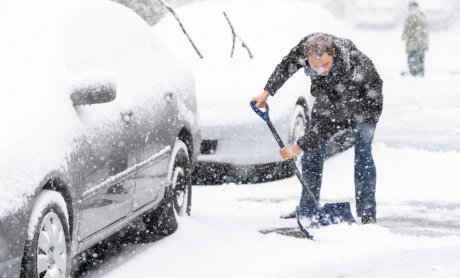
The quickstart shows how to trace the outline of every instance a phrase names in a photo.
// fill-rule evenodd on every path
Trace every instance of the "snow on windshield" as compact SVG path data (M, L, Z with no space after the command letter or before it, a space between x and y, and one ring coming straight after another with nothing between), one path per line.
M281 1L207 1L190 4L176 9L176 13L186 30L204 58L200 59L172 15L168 14L151 29L153 33L161 35L168 47L182 56L184 61L193 62L196 79L198 109L200 113L200 125L205 126L224 126L251 121L256 122L260 121L249 108L249 101L252 96L261 93L266 82L278 62L306 35L313 32L324 32L345 34L337 21L330 12L315 4L293 0L287 6ZM281 90L295 92L306 92L309 81L300 70L296 77L289 80ZM281 108L290 107L291 98L284 98L282 91L276 101L272 103L271 118L275 119L285 115ZM232 31L223 13L226 13L237 34L249 48L254 57L250 59L247 49L243 48L240 41L236 40L233 58L230 58L232 47ZM235 113L230 112L232 107L246 107Z

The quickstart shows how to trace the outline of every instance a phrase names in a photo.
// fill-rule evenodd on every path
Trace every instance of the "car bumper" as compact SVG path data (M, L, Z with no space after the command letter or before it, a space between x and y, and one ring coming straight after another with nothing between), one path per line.
M236 165L228 163L204 162L199 162L195 168L193 174L193 184L198 185L211 185L227 183L258 183L271 181L292 176L294 173L290 162L277 162L253 165Z
M198 158L198 163L219 163L243 166L248 166L262 164L267 164L282 161L279 152L279 146L265 123L261 120L255 123L250 123L230 126L212 127L202 127L202 134L203 141ZM288 140L289 132L288 117L273 121L278 133L286 145L294 143Z

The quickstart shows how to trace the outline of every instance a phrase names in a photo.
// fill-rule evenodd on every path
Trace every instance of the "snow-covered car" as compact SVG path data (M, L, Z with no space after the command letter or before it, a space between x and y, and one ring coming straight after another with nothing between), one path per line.
M173 51L182 54L184 61L190 61L195 68L199 122L203 139L196 169L193 176L195 183L208 184L233 181L238 182L258 182L286 176L291 170L286 162L282 162L278 152L279 147L264 122L250 109L249 102L252 97L262 92L265 84L275 67L290 50L295 45L306 35L315 32L341 33L340 25L330 13L320 6L302 1L204 1L179 7L152 27L152 32L162 37ZM309 110L313 100L309 92L310 80L299 70L269 101L271 119L285 143L292 144L303 134L309 118Z
M177 228L176 215L190 214L191 196L191 173L200 144L193 74L162 45L160 38L154 36L145 22L128 8L106 0L57 0L1 2L0 6L0 32L4 42L0 48L0 72L3 77L0 83L0 127L2 131L0 152L0 277L66 277L71 273L71 258L131 223L137 223L151 231L170 234Z
M425 15L428 21L430 29L435 30L439 30L448 29L452 26L455 21L455 8L451 2L447 0L418 0L419 7Z
M394 28L401 22L403 14L407 8L405 7L403 2L398 0L354 0L348 6L348 16L355 26L363 28Z

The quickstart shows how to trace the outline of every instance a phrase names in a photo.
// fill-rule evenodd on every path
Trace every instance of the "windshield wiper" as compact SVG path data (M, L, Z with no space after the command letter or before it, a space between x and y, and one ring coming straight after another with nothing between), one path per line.
M182 23L172 7L171 7L165 3L161 0L157 0L175 17L176 20L179 24L183 32L187 37L192 46L200 58L203 59L203 56L198 49L194 43L185 29Z
M232 34L233 38L233 42L232 46L231 53L230 57L233 57L234 50L235 46L235 42L237 38L239 39L242 44L242 47L246 48L247 51L250 58L253 59L253 56L249 48L245 43L236 33L234 28L229 19L229 18L225 12L223 12L223 14L225 17L230 27Z

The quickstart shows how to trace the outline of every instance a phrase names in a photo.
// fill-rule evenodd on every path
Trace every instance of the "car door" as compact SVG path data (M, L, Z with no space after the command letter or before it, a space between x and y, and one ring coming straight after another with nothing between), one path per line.
M189 75L189 69L184 61L178 60L169 52L167 48L160 39L162 38L149 29L142 36L151 51L145 53L138 65L149 74L147 78L151 83L146 88L140 97L145 99L144 105L136 112L142 120L138 123L139 133L143 138L138 156L139 165L136 177L136 187L134 197L134 210L140 209L147 205L153 205L161 200L165 187L169 182L168 177L169 166L172 150L186 122L196 122L196 115L194 111L195 103L193 76Z
M143 76L145 69L141 68L144 50L138 48L145 42L137 29L145 23L133 13L121 6L101 7L96 3L88 7L78 6L73 12L73 17L69 18L64 40L64 52L66 66L75 84L99 84L105 80L110 80L116 85L116 98L108 103L75 107L86 128L80 144L79 158L81 162L80 183L82 194L80 205L80 222L78 234L80 241L103 229L113 230L118 225L111 225L132 214L134 205L135 179L139 163L138 156L141 151L141 142L146 139L139 132L139 124L143 120L138 108L142 106Z
M139 162L138 172L136 174L136 186L134 196L134 210L138 210L144 206L161 199L163 191L167 182L168 166L172 145L174 141L174 128L172 128L174 123L173 104L173 93L166 91L158 97L154 97L149 99L146 106L139 108L138 113L143 116L141 121L139 121L139 132L142 136L141 147L136 155Z
M139 100L139 104L132 109L132 121L136 122L137 133L139 137L136 152L136 158L138 162L138 170L135 177L136 183L134 195L133 211L139 210L147 206L151 206L160 201L163 196L164 189L167 183L168 165L176 134L175 124L177 119L176 106L177 101L174 89L175 81L171 68L178 66L173 63L167 63L170 61L167 57L170 53L164 53L160 42L156 41L152 36L149 27L138 30L138 46L144 46L143 55L135 57L136 70L147 74L138 76L137 82L143 83L142 89L131 92L131 96Z
M112 113L108 116L101 119L99 112L111 104L98 104L84 107L76 107L78 113L85 126L79 145L78 157L82 195L80 206L80 222L78 234L79 239L82 240L122 218L132 212L135 182L134 177L137 169L136 165L135 146L131 139L132 132L135 128L122 114Z
M149 26L141 35L144 40L144 44L151 51L146 51L137 64L140 71L148 73L147 77L148 81L141 81L146 84L144 92L137 92L140 99L144 99L143 105L138 107L135 114L139 116L138 128L142 138L140 142L141 146L137 156L139 165L136 177L136 187L134 197L134 209L138 210L147 205L153 205L161 200L165 187L169 182L168 175L170 158L172 150L181 130L181 126L184 122L195 120L195 115L187 105L192 104L191 94L194 90L193 76L189 76L189 70L183 61L176 60L163 43L152 31ZM191 118L183 119L187 116Z

